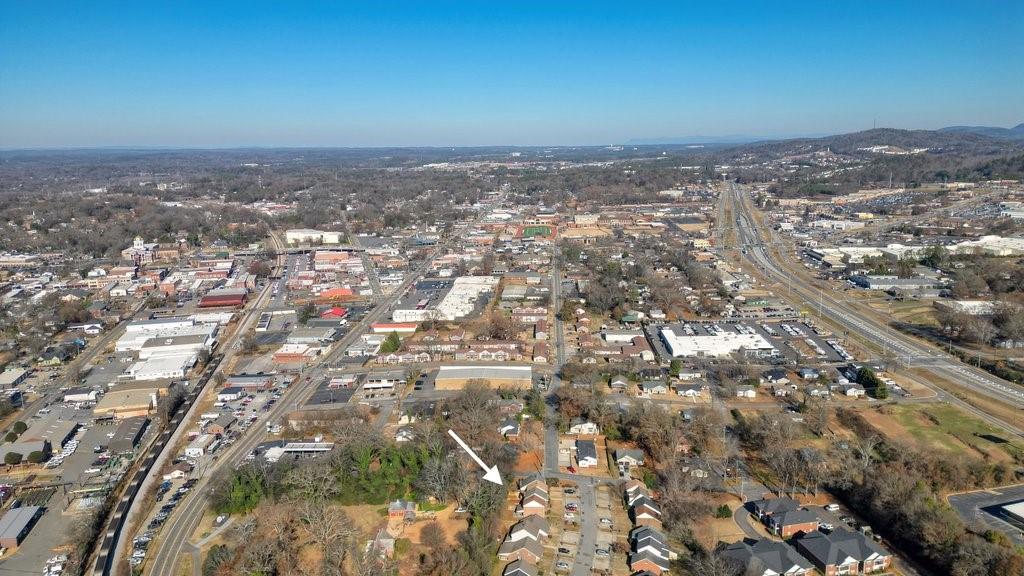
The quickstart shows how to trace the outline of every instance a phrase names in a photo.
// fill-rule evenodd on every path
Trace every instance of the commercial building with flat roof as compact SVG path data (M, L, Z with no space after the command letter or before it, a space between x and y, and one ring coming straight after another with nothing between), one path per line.
M127 454L133 452L141 439L148 423L149 419L145 417L132 417L123 419L115 430L114 435L108 444L108 448L111 454Z
M30 370L18 368L14 368L0 372L0 389L8 388L17 386L26 380L30 374Z
M773 356L778 354L777 349L760 334L751 333L726 332L702 334L680 334L671 328L660 329L660 336L670 354L674 357L724 357L742 351L749 356Z
M20 437L19 441L47 441L54 447L60 448L73 438L79 426L78 422L71 420L62 420L58 413L51 413L35 421Z
M503 387L522 388L528 388L532 386L532 366L503 365L447 365L439 367L435 380L436 389L462 389L469 381L476 380L486 381L493 388Z
M31 530L43 512L43 508L36 506L25 506L9 510L0 520L0 547L11 549L17 548Z
M1014 503L1002 506L1001 508L1006 515L1018 522L1024 524L1024 501Z

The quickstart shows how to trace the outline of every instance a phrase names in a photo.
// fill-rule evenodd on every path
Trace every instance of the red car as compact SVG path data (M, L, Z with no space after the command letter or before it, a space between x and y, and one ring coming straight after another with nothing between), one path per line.
M576 472L576 471L575 467L571 466L570 465L567 469L569 473L575 474Z

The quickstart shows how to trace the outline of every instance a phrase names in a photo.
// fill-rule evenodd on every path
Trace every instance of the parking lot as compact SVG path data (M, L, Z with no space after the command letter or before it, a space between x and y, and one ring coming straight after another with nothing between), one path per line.
M38 485L64 486L53 490L47 501L43 502L45 511L14 554L0 560L0 574L37 574L40 567L48 564L51 576L59 575L62 563L58 560L50 562L57 555L56 550L63 542L67 526L80 514L84 513L91 507L99 505L106 490L117 482L132 462L131 455L112 455L105 449L116 428L116 424L108 421L94 422L90 409L62 403L53 403L25 421L30 426L41 417L80 423L77 431L62 446L54 445L52 456L35 477L34 483ZM147 430L139 445L150 440L155 431ZM16 483L0 479L4 483Z
M683 324L673 324L668 326L681 333L692 335L711 335L717 333L739 333L744 332L758 334L774 346L779 353L782 360L791 363L840 363L848 360L838 348L829 342L836 342L834 337L801 321L786 321L756 322L752 321L734 322L690 322ZM649 340L660 357L667 359L671 357L660 338L659 331L664 325L648 325L646 328Z

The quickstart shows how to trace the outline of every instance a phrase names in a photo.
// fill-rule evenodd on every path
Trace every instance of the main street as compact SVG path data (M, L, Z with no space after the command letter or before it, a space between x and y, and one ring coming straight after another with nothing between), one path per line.
M935 347L892 329L883 321L829 295L828 291L794 280L802 271L792 269L792 264L774 256L767 248L773 244L765 238L763 228L757 223L750 200L740 186L729 181L720 201L733 213L738 243L743 247L743 257L770 280L789 287L787 292L797 305L803 304L819 311L823 319L892 353L908 367L915 367L944 380L955 382L975 392L988 396L1013 407L1024 408L1024 392L1017 386L981 370L963 363ZM1024 432L1017 424L1008 423L973 406L949 394L944 394L946 400L1000 427L1023 436Z
M315 391L320 380L326 375L326 371L341 357L345 349L364 334L371 324L386 317L405 292L429 270L431 261L446 248L446 244L437 247L408 278L368 313L311 368L302 372L295 384L288 389L276 405L250 428L250 432L219 454L217 461L208 468L195 487L191 494L168 519L153 547L157 552L147 567L146 573L155 576L177 576L181 554L195 550L188 542L209 505L208 498L211 478L216 476L220 470L236 468L264 439L263 431L265 423L280 420L290 411L303 405Z

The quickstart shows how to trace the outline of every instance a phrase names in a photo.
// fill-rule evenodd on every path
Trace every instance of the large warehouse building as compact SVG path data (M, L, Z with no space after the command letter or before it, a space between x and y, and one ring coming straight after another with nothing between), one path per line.
M184 317L167 318L133 321L126 326L125 332L118 340L114 349L119 352L141 351L144 345L151 339L162 339L175 338L181 336L194 336L201 335L212 339L218 331L217 324L196 323L193 319Z
M9 510L0 520L0 546L8 550L15 550L28 534L43 512L43 508L36 506L24 506Z
M416 322L423 322L429 320L437 320L450 321L459 319L469 315L476 309L478 302L483 296L493 293L501 279L496 276L463 276L455 279L448 290L434 307L427 303L412 302L413 306L397 307L392 313L392 320L399 323Z
M239 307L244 306L247 296L247 290L244 288L224 288L220 289L211 290L201 298L198 304L198 308Z
M748 356L773 356L779 354L774 346L758 333L723 332L715 334L678 334L673 328L661 328L660 336L670 355L674 357L725 357L741 351Z
M435 380L435 387L439 390L456 390L464 388L469 381L478 380L486 381L493 388L530 388L532 384L532 366L500 365L448 365L439 367Z

